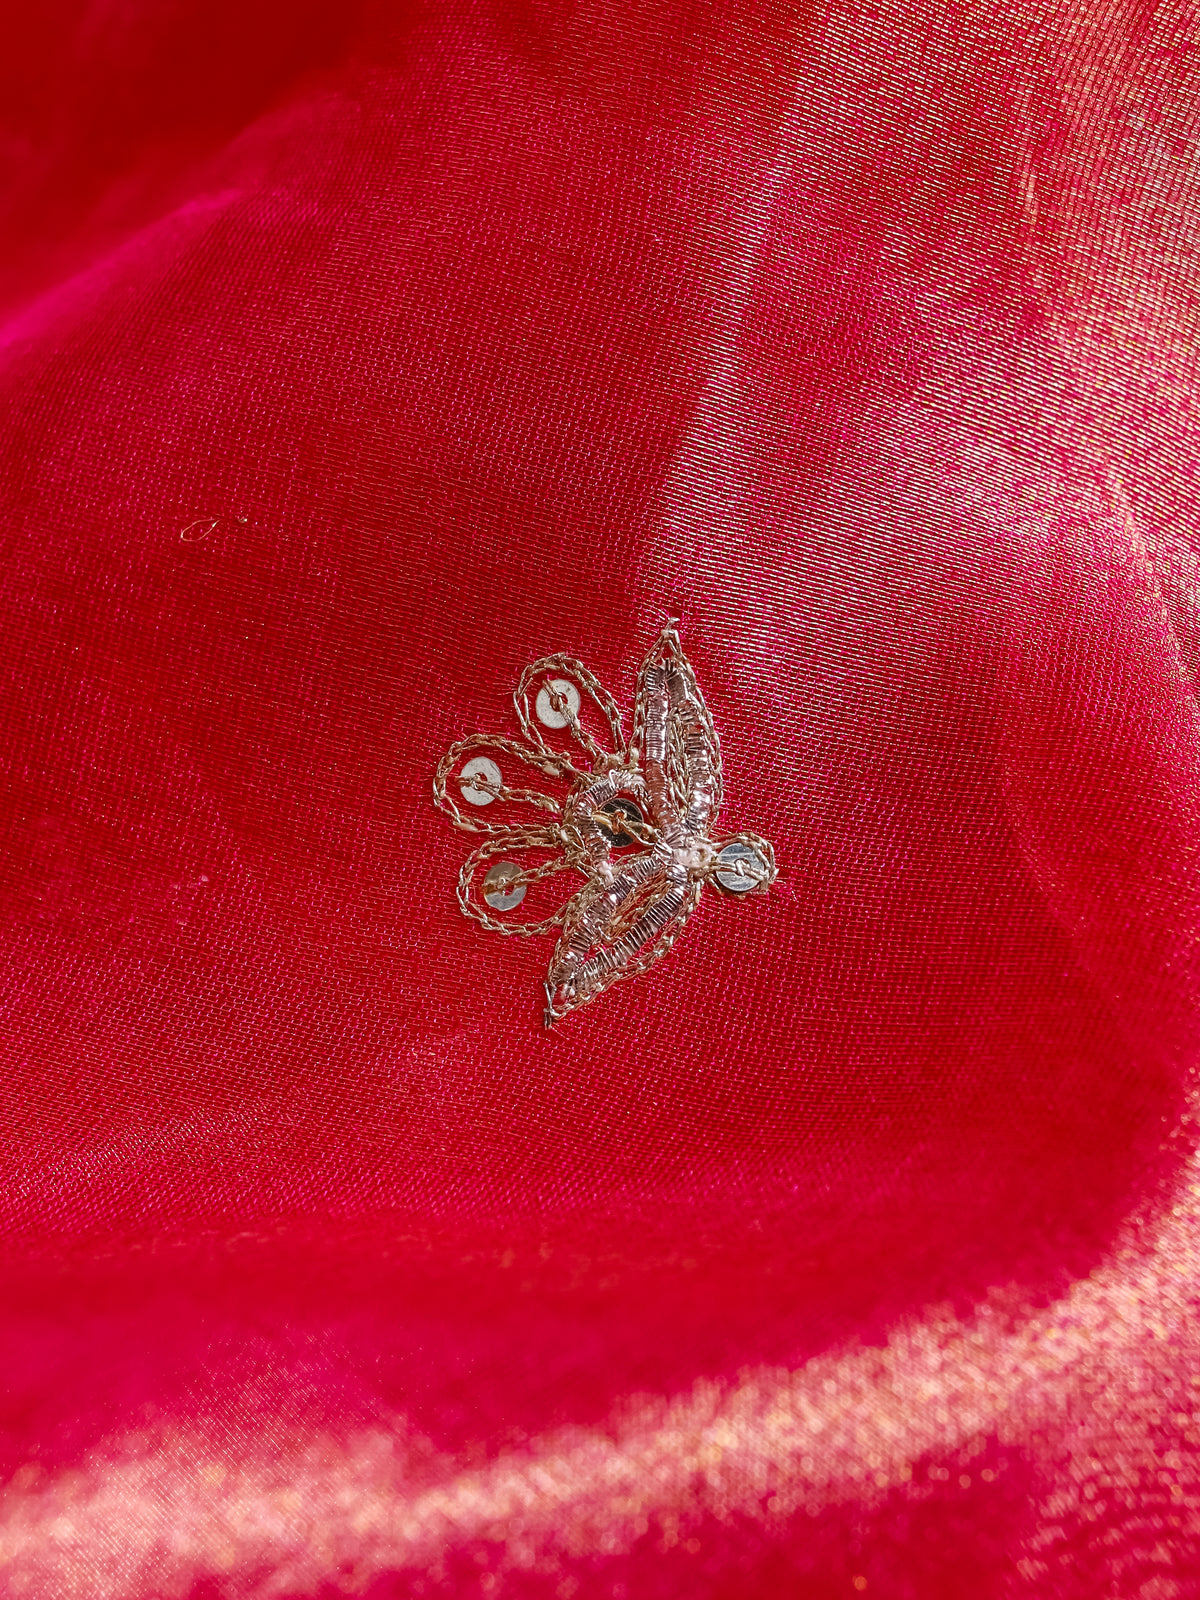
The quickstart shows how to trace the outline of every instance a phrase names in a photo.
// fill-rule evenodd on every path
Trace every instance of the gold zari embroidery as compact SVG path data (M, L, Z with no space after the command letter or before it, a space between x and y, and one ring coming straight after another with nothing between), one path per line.
M638 674L631 740L626 744L616 703L580 661L562 654L543 657L524 670L513 699L526 742L478 733L455 743L438 766L433 783L435 802L459 828L489 835L462 867L456 892L464 915L501 934L535 935L561 929L545 985L547 1026L623 979L643 973L671 949L710 881L732 896L765 891L777 876L772 846L757 834L741 833L716 841L709 837L723 800L723 769L716 730L673 623L664 628ZM554 913L529 922L513 915L529 890L566 870L585 880ZM482 814L495 801L542 814L534 825L495 824ZM524 767L541 779L570 786L561 799L526 784ZM562 730L566 743L556 749L542 730Z

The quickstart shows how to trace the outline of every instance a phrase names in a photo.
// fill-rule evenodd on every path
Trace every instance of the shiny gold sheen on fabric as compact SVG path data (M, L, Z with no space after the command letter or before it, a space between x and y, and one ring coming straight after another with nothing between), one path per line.
M1192 1539L1200 1533L1200 1462L1161 1442L1174 1431L1195 1442L1199 1385L1184 1342L1200 1291L1200 1165L1192 1161L1172 1205L1154 1227L1130 1226L1104 1265L1051 1305L1036 1309L998 1291L965 1319L936 1306L900 1325L880 1348L848 1345L799 1368L753 1367L731 1382L703 1380L672 1400L635 1398L602 1426L548 1431L486 1463L468 1466L438 1454L403 1420L335 1435L317 1428L281 1427L268 1438L230 1437L229 1426L129 1430L62 1475L23 1467L0 1495L0 1569L7 1592L49 1600L134 1600L148 1592L185 1596L193 1573L268 1574L252 1592L268 1597L313 1592L352 1566L359 1586L395 1569L425 1572L436 1586L450 1550L487 1550L492 1573L559 1573L565 1561L622 1555L651 1533L667 1548L735 1517L775 1526L849 1502L869 1510L898 1490L917 1505L952 1479L996 1484L995 1451L1021 1446L1033 1430L1061 1465L1038 1507L1039 1542L1021 1558L1021 1577L1048 1584L1096 1517L1135 1536L1129 1587L1112 1594L1191 1600L1193 1591L1172 1575L1169 1545L1155 1543L1155 1529Z

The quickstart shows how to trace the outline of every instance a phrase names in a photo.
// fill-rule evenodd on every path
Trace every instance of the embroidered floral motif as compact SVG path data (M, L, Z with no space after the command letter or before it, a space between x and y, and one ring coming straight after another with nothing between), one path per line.
M435 802L459 828L489 835L464 863L456 891L463 914L502 934L535 935L561 929L546 981L546 1026L596 997L617 981L643 973L671 949L710 881L730 896L765 891L777 876L772 846L754 833L742 833L716 841L709 837L724 797L718 735L673 623L664 629L639 670L631 739L626 744L616 703L581 662L563 654L544 657L524 670L513 699L525 741L475 734L454 744L438 767L433 783ZM555 910L553 898L534 921L510 916L528 897L546 900L564 871L585 880ZM564 792L558 797L530 784L548 780ZM539 814L533 822L498 820L532 813Z

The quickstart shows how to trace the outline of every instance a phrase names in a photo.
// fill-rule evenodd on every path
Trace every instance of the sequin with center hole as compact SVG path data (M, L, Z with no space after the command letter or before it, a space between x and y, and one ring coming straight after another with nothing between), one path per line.
M522 902L526 894L526 884L511 881L520 876L521 869L517 864L507 861L501 861L492 866L485 876L483 886L485 902L495 910L504 911L512 910Z
M503 783L502 774L497 764L487 757L478 756L465 763L459 777L459 785L463 798L471 804L482 807L492 803ZM475 780L481 780L489 787L483 787Z
M771 876L766 864L752 847L738 841L734 841L725 846L718 854L714 877L717 884L727 892L735 895L748 893L769 883Z
M581 707L581 696L576 686L567 679L555 678L544 684L537 694L535 705L536 715L543 725L552 729L563 729L577 721Z
M634 801L625 797L620 797L600 807L600 812L615 819L623 817L630 819L638 831L645 830L645 818L641 809ZM619 823L608 841L611 849L623 850L638 841L638 832L626 831Z

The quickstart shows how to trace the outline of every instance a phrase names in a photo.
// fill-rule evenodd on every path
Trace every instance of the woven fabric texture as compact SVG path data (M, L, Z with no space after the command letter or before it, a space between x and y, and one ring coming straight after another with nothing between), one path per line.
M1195 354L1199 225L1196 18L1175 2L628 0L54 0L10 11L0 75L0 1267L0 1595L45 1600L1037 1600L1189 1600L1200 1592L1200 1192L1192 1116L1200 1016L1200 441ZM673 617L722 741L725 838L752 828L774 844L778 881L736 905L711 891L655 970L543 1029L547 939L498 939L461 916L455 888L469 841L435 811L430 781L445 750L475 730L515 731L504 708L528 661L575 656L628 708L641 659Z

